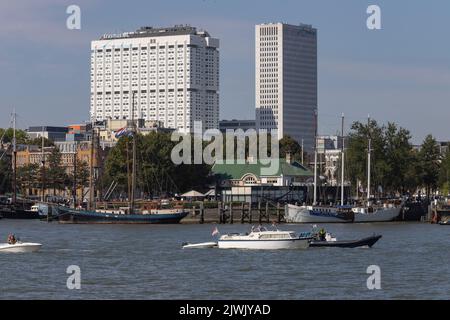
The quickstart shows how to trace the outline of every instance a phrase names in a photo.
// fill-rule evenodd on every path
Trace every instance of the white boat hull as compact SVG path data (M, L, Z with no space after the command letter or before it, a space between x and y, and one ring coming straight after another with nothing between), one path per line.
M268 250L291 249L305 249L309 247L309 239L288 239L284 240L218 240L218 247L221 249L243 249Z
M376 212L370 213L355 213L354 216L354 222L357 223L383 222L387 222L392 221L400 214L401 207L393 207L391 208L384 208L374 211Z
M22 253L35 252L39 250L42 246L42 244L36 243L24 243L8 244L4 243L6 244L0 244L0 252L13 253Z
M351 220L346 220L335 216L333 211L331 213L323 212L318 212L310 209L306 206L298 206L287 204L285 212L286 212L285 217L286 222L291 223L344 223L351 222ZM334 210L332 208L329 210Z

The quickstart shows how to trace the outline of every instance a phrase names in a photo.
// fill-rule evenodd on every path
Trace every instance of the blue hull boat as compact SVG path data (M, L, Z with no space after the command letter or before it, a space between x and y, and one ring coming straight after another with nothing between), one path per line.
M178 224L183 218L187 216L189 212L185 210L182 210L177 212L146 214L119 214L90 211L81 211L70 209L59 209L58 219L59 223L72 224Z

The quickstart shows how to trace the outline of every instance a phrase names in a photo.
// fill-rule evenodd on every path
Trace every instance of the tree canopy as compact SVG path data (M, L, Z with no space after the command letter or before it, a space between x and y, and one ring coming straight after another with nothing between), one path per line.
M422 187L426 188L428 197L432 190L436 189L438 184L440 165L440 155L438 145L435 139L430 135L426 137L419 151L415 150L410 142L411 138L410 132L406 129L398 126L390 121L387 125L380 125L373 119L367 124L357 122L353 123L348 138L348 146L346 152L346 171L348 180L354 185L358 182L365 186L367 182L368 141L371 140L371 173L372 195L374 190L381 195L392 195L413 192Z

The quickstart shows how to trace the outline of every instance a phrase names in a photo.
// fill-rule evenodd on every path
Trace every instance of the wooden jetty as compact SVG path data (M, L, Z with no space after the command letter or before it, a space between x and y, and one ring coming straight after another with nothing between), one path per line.
M181 222L183 224L193 224L197 223L201 224L206 223L231 224L236 223L270 223L275 222L280 223L284 222L284 205L267 201L260 201L256 203L240 202L218 202L216 208L205 208L203 203L196 204L191 210L191 214L184 218Z

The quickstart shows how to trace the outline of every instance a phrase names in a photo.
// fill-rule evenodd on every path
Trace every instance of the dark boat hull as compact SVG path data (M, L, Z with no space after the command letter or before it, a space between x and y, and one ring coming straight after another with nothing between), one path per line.
M5 219L18 219L22 220L29 219L40 219L41 217L38 212L20 209L4 209L0 211L0 215Z
M441 221L440 220L439 225L443 225L450 226L450 221L448 220L446 221Z
M326 241L314 240L310 242L310 247L335 247L346 248L367 247L371 247L383 236L379 235L375 235L377 236L373 236L358 240L340 241Z
M73 224L177 224L188 214L187 210L179 213L167 214L114 214L85 211L65 210L58 215L58 223Z

